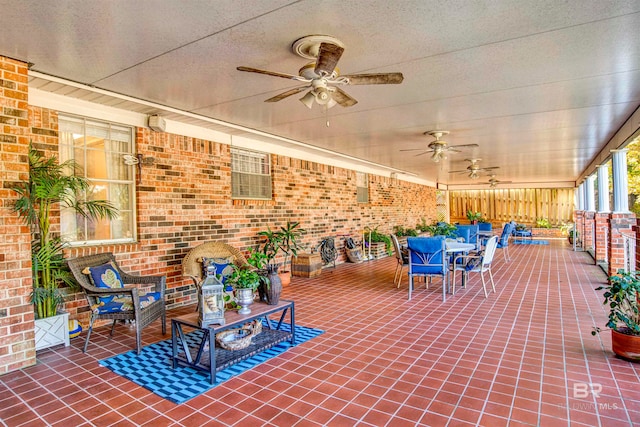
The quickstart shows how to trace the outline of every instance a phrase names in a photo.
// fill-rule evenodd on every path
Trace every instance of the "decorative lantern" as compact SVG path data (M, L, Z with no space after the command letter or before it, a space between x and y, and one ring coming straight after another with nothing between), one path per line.
M202 283L200 291L201 292L200 299L199 322L201 327L205 327L210 324L218 324L225 325L224 310L225 306L223 293L224 287L223 283L216 277L215 270L215 266L211 266L207 268L205 280Z

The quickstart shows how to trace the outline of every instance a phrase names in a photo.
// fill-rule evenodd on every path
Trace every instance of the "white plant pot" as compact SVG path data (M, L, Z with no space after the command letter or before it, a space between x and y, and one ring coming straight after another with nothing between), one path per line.
M56 345L63 344L69 347L69 334L68 323L69 313L65 312L58 313L58 315L42 319L35 319L35 349L38 350L45 349Z

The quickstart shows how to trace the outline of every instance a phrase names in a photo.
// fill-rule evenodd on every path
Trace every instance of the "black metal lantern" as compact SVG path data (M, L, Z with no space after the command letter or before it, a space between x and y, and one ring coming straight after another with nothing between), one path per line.
M223 291L224 287L223 283L216 277L215 270L215 266L207 267L205 280L202 283L200 291L200 299L199 322L201 327L205 327L210 324L218 324L225 325L224 311L225 307Z

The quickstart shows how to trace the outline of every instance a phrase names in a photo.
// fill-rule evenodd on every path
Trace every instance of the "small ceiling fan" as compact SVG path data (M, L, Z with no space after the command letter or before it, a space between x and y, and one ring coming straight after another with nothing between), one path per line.
M429 135L435 137L435 141L431 142L428 146L429 150L425 150L422 152L415 155L420 156L431 152L431 159L436 163L443 159L446 159L446 153L456 153L461 152L461 149L478 147L478 144L467 144L450 146L444 141L440 140L441 137L450 133L447 131L434 130L430 131L424 132L425 135ZM422 150L424 149L403 149L402 151L413 151Z
M501 181L497 179L495 174L493 174L489 175L490 179L488 181L488 183L491 188L495 188L498 184L512 183L512 181Z
M306 90L310 89L300 100L307 108L312 108L314 103L330 108L338 104L344 107L349 107L356 104L357 100L346 93L338 86L347 85L392 84L399 84L404 80L401 72L340 75L336 66L344 51L344 44L334 37L321 35L312 35L303 37L295 41L292 46L293 51L304 58L314 60L301 68L296 75L258 69L250 67L240 66L236 70L262 74L289 79L305 83L305 85L291 89L268 99L264 102L276 102Z
M465 170L449 171L449 173L468 173L468 177L472 179L477 179L480 177L480 173L497 169L500 168L496 166L492 167L482 167L477 163L483 159L476 158L478 159L465 159L465 161L469 161L470 164Z

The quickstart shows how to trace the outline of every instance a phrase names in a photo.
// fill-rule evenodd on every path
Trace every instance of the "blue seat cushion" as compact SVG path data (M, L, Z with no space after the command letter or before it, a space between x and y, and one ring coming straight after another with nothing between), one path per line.
M102 288L116 289L124 287L121 277L116 268L111 261L102 265L84 268L83 273L88 275L91 281L95 287ZM104 303L110 303L115 297L113 294L105 297L100 297L99 300Z
M133 310L132 300L130 296L114 296L112 300L98 306L97 309L99 314L103 314L114 313ZM142 309L161 299L162 296L160 292L151 292L139 295L140 303L140 308Z

